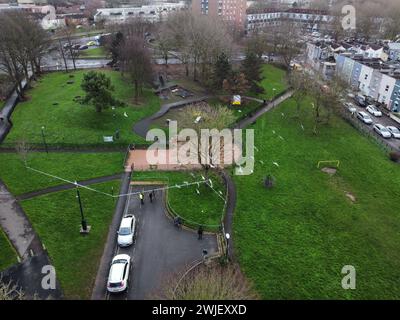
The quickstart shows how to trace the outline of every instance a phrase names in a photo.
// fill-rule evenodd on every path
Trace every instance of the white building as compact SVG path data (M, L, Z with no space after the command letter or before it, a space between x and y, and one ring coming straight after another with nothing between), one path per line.
M365 65L362 65L361 71L359 79L360 84L359 88L362 93L367 96L370 96L370 85L372 77L373 72L373 68L370 67Z
M140 17L147 21L154 22L160 21L164 19L169 13L178 11L183 10L187 8L186 3L182 1L178 3L172 3L164 2L151 5L144 5L140 7L132 7L110 8L99 8L94 16L94 21L97 22L103 20L107 23L122 23L131 18Z

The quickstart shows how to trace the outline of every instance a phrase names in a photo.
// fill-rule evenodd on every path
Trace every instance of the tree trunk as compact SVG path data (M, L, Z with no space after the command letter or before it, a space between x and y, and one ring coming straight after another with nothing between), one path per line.
M138 101L138 93L139 95L138 89L139 91L138 85L138 81L136 80L134 81L135 91L135 102L137 105Z

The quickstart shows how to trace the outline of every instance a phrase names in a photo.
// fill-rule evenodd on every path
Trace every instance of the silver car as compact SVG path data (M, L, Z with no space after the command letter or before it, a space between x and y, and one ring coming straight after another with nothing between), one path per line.
M119 246L122 247L126 247L131 245L134 241L136 220L134 215L130 214L124 217L121 222L120 227L117 233L118 237L117 241Z
M384 126L380 124L375 124L373 127L374 131L376 132L384 138L391 138L392 135L390 131Z

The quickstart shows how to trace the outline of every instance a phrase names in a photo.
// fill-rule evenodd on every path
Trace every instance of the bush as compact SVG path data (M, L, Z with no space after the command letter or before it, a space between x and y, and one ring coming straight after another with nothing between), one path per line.
M394 162L400 162L400 152L393 151L389 153L390 160Z

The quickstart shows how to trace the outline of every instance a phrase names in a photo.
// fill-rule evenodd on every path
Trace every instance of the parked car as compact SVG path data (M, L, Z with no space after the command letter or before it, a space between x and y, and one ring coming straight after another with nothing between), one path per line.
M119 254L114 257L112 261L107 283L107 290L112 293L121 292L127 289L128 285L129 276L131 265L131 259L129 255L123 254Z
M366 109L368 112L376 117L380 117L382 116L382 112L377 109L374 105L368 105Z
M351 113L355 113L357 112L357 108L355 107L353 103L349 102L346 102L343 104L346 109Z
M366 99L365 96L361 95L362 94L357 94L354 99L355 99L356 103L357 102L359 106L363 107L367 107Z
M392 135L390 131L384 126L380 124L375 124L373 127L374 131L376 132L384 138L391 138Z
M90 42L87 42L86 46L93 46L97 45L97 42L93 41L88 41Z
M118 232L117 230L118 236L118 237L117 241L119 246L122 247L126 247L131 245L134 241L136 220L134 215L130 214L125 216L122 220Z
M79 50L84 50L88 49L88 46L86 45L81 45L80 47L79 45Z
M391 134L393 138L400 139L400 131L397 127L391 126L387 126L386 128L388 129Z
M71 47L75 50L80 50L78 49L82 46L81 45L77 44L75 44Z
M357 112L357 118L359 119L366 124L368 124L368 125L373 123L373 122L369 115L365 112L361 111L362 112Z

